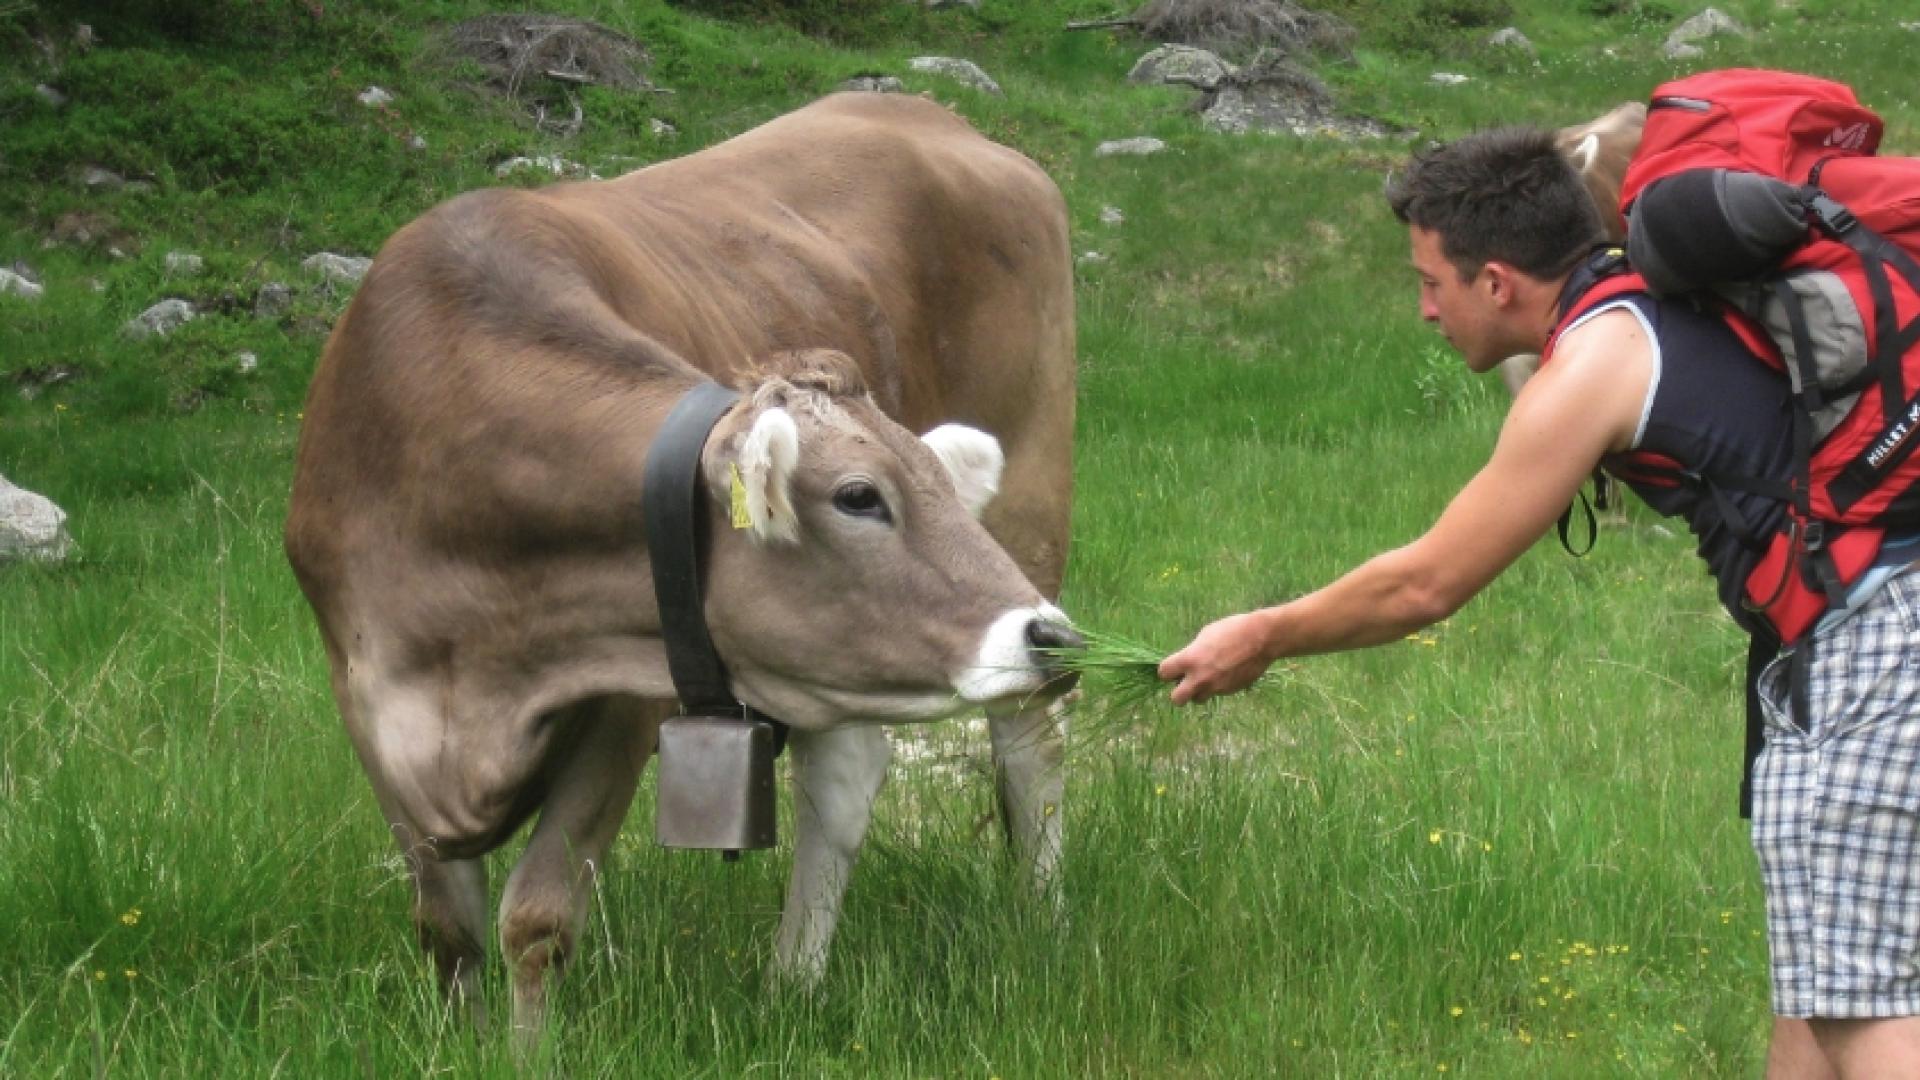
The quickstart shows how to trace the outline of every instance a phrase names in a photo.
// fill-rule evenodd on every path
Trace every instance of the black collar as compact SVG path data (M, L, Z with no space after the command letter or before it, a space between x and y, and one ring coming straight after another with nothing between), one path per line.
M725 667L712 643L703 612L701 562L706 540L700 473L701 452L714 426L740 397L739 393L711 381L702 381L674 406L648 451L643 477L642 507L652 573L670 674L685 714L745 717L745 707L731 692Z

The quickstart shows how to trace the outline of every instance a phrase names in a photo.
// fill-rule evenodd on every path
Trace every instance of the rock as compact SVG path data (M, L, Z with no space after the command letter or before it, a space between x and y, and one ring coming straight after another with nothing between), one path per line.
M1095 153L1096 157L1119 156L1147 156L1166 151L1167 145L1162 140L1148 135L1104 142L1096 146Z
M1375 139L1398 134L1377 121L1362 117L1344 117L1337 114L1329 103L1310 95L1290 94L1273 87L1256 87L1248 90L1224 89L1212 95L1202 116L1202 125L1210 131L1235 135L1253 132L1292 135L1300 137L1328 137L1345 140L1358 138Z
M11 270L0 269L0 295L18 295L30 300L38 300L44 296L44 287L24 276Z
M897 77L886 75L860 75L852 78L841 84L841 89L849 91L864 92L900 93L905 91L905 86Z
M197 313L191 304L184 300L176 298L170 298L157 303L123 326L122 332L131 338L142 339L151 336L165 336L196 317Z
M659 118L650 118L649 123L650 132L657 138L670 138L678 134L678 129L674 124Z
M167 253L164 260L165 270L169 275L192 276L200 274L204 268L204 261L199 255L187 252L174 251Z
M73 545L65 527L67 515L48 498L15 486L0 475L0 563L15 560L60 561L70 553Z
M93 29L90 25L82 23L75 23L72 39L74 47L81 52L90 51L97 43L98 39Z
M1124 223L1125 219L1123 211L1118 207L1107 205L1102 208L1099 214L1099 220L1106 225L1118 225Z
M250 351L241 351L236 356L236 366L238 371L243 374L249 374L257 370L259 361L257 355Z
M20 389L20 396L27 400L36 400L45 388L77 380L83 377L81 370L71 365L54 364L43 367L25 367L14 374L13 381Z
M998 95L1003 94L1001 87L982 69L972 61L956 58L932 56L922 56L909 59L909 65L912 70L947 77L984 92Z
M1075 261L1077 265L1096 265L1108 261L1108 256L1098 251L1089 250L1077 256Z
M393 94L377 86L370 86L356 97L363 106L372 107L377 107L389 104L393 101Z
M428 145L426 140L422 136L415 134L410 137L408 141L409 147L417 151L423 151L427 149Z
M1662 50L1669 59L1683 59L1700 55L1700 51L1686 52L1687 48L1698 42L1718 36L1731 35L1745 36L1747 31L1740 23L1715 8L1709 7L1681 24L1670 33Z
M1430 81L1436 84L1450 86L1461 85L1471 81L1470 77L1463 74L1444 72L1435 72L1430 76Z
M977 11L981 5L981 0L922 0L924 7L930 10L939 10L958 7L962 7Z
M518 171L533 171L542 172L555 177L591 178L595 175L584 165L556 156L541 155L536 157L516 156L496 165L495 172L497 177L504 178Z
M1235 69L1212 52L1183 44L1165 44L1141 56L1126 76L1128 83L1186 85L1205 90L1215 90Z
M1681 60L1698 58L1705 55L1705 51L1699 46L1689 43L1670 43L1663 48L1663 55L1669 60Z
M329 285L341 284L355 285L362 279L370 267L372 260L368 258L344 256L332 253L323 252L311 256L302 262L302 268L321 277Z
M1496 32L1487 39L1488 46L1495 48L1513 48L1521 50L1530 55L1534 55L1537 51L1532 42L1517 27L1509 26Z
M37 84L34 89L35 94L52 107L56 109L64 107L68 102L66 96L56 89L45 84Z
M78 174L78 180L81 186L91 192L116 191L125 186L126 182L124 178L117 174L100 166L90 165L81 168Z
M284 315L291 309L293 301L293 293L290 287L280 282L269 282L261 287L256 295L253 312L256 317L276 319Z

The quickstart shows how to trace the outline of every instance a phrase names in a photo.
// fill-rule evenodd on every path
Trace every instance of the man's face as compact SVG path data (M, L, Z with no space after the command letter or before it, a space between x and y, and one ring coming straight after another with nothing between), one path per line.
M1498 320L1502 312L1495 300L1486 267L1479 268L1471 278L1463 279L1457 267L1444 255L1440 233L1413 224L1410 229L1413 266L1420 279L1420 312L1423 319L1438 326L1441 333L1462 356L1471 371L1486 372L1515 352L1501 344Z

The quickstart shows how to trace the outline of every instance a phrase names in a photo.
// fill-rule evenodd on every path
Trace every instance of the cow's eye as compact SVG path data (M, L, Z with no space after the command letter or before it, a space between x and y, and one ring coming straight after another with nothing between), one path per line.
M835 491L832 501L837 510L850 516L869 518L883 522L891 520L888 508L878 489L870 481L854 480L843 484Z

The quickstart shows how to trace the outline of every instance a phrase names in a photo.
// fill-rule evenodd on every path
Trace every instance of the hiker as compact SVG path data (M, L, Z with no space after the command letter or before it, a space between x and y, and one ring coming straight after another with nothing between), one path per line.
M1688 302L1630 289L1587 304L1621 269L1617 250L1604 249L1596 209L1546 131L1504 127L1424 152L1388 184L1387 201L1408 230L1423 319L1435 325L1476 374L1519 352L1542 352L1547 359L1513 404L1490 457L1425 534L1297 600L1215 621L1159 667L1177 705L1243 690L1278 659L1396 642L1453 614L1555 525L1596 466L1607 462L1657 511L1686 518L1730 612L1756 635L1749 692L1766 716L1765 743L1751 774L1753 839L1766 892L1774 1020L1768 1056L1769 1077L1920 1076L1920 575L1906 571L1920 550L1889 539L1848 570L1833 598L1811 591L1816 610L1784 635L1751 610L1766 538L1791 535L1792 484L1806 467L1792 384L1721 318ZM1684 463L1690 477L1741 476L1738 486L1636 477L1623 460ZM1799 636L1790 658L1777 648Z

